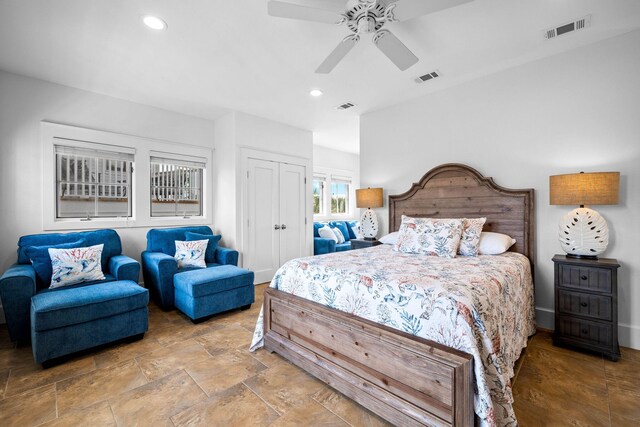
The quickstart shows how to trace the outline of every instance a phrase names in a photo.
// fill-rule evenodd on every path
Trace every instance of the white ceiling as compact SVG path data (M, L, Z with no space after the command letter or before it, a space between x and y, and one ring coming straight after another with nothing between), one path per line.
M640 0L480 0L401 23L387 25L421 60L415 65L402 73L364 37L330 75L316 75L313 71L349 31L344 27L269 17L266 12L266 0L0 0L0 69L195 116L214 119L231 110L241 111L314 131L314 143L354 153L359 151L358 115L477 78L487 74L598 41L640 28ZM543 30L587 15L592 14L592 27L548 41L543 38ZM168 30L158 33L141 25L141 15L159 15L169 24ZM443 76L418 86L412 79L436 68ZM346 100L357 104L356 108L340 112L332 108ZM310 88L322 88L324 96L312 99L308 94Z

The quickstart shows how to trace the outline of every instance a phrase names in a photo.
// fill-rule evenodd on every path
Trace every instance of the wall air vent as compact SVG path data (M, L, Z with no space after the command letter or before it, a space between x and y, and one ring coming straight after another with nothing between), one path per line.
M335 107L335 109L340 110L344 110L349 109L355 106L356 105L350 102L346 102L344 103L339 105Z
M441 75L437 70L418 77L415 80L416 83L422 83L436 78L440 76Z
M546 39L550 39L572 32L584 29L591 26L591 14L574 21L552 28L548 29L544 31L544 36Z

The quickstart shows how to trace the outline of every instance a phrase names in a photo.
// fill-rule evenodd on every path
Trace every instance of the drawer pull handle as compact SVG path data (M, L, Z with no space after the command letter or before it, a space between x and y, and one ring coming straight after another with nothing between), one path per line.
M582 329L581 332L583 334L587 334L588 332L588 330L586 329Z
M587 280L588 278L588 276L584 275L582 275L581 278L581 280Z
M588 303L586 302L582 302L580 305L583 307L587 307L588 305Z

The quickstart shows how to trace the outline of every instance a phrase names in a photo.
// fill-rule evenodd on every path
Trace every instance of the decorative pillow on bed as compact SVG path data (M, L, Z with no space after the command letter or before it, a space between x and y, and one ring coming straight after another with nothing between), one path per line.
M381 239L378 240L383 244L395 245L397 243L399 235L399 232L393 232L379 238Z
M175 253L175 258L177 261L178 268L189 267L206 268L205 256L207 247L209 240L205 239L206 240L182 241L175 241L176 252Z
M345 243L345 237L343 233L339 228L336 227L331 229L332 231L335 235L337 239L337 244L340 244Z
M331 239L338 243L338 239L332 229L327 225L318 229L318 233L322 238L326 238Z
M497 255L506 252L512 245L516 243L516 240L509 236L504 234L492 232L482 232L480 237L479 248L479 255Z
M462 221L458 219L411 218L403 215L399 233L398 240L394 246L394 250L401 252L408 253L425 254L451 258L455 257L459 246L462 232Z
M83 282L87 281L102 280L105 278L101 268L101 258L104 244L94 245L95 246L63 249L49 248L48 251L50 256L52 268L51 289Z
M463 218L463 230L460 243L460 246L457 253L464 256L478 256L478 249L480 241L480 237L484 223L486 222L486 218Z

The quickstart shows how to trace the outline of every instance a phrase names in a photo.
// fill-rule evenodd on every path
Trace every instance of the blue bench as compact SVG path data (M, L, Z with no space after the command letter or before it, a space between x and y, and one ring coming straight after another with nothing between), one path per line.
M77 287L72 286L40 292L31 299L30 317L31 321L31 337L34 360L38 363L50 362L54 359L83 350L126 338L140 339L148 329L148 309L149 295L148 290L129 280L123 280Z

